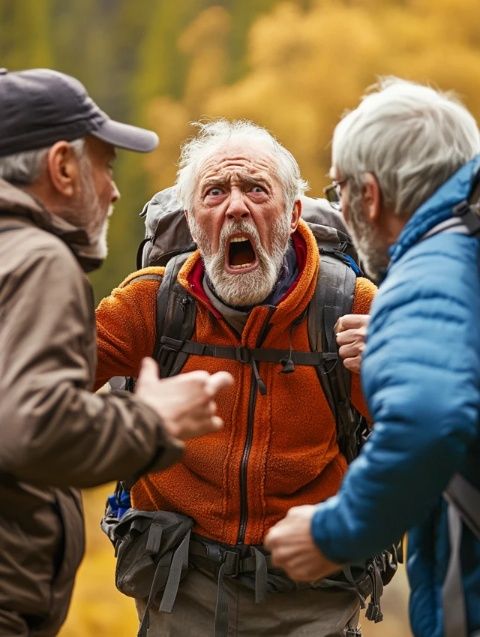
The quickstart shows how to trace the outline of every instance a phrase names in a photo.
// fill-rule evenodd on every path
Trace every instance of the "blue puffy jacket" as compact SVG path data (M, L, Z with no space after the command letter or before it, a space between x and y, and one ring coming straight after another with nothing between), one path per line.
M313 518L312 530L315 541L328 558L339 563L346 563L374 554L409 530L407 570L411 587L410 616L413 632L418 637L443 637L441 592L449 557L449 541L445 505L440 496L454 474L459 471L480 489L480 241L459 231L438 233L425 239L425 234L452 216L452 208L469 196L472 179L480 168L480 155L461 168L414 213L391 250L391 264L373 305L362 369L362 382L375 427L361 455L350 467L339 494L319 506ZM464 528L461 549L461 565L469 631L480 630L480 545L468 528Z

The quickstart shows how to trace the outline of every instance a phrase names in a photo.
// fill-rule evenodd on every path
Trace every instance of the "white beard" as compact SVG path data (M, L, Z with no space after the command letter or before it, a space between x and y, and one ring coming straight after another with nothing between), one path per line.
M259 304L270 294L276 284L288 245L290 234L290 215L283 214L274 224L272 228L272 250L270 255L262 245L258 232L254 223L250 221L230 221L223 226L219 240L219 247L216 253L211 252L209 238L203 230L199 228L193 216L189 214L189 224L203 258L206 271L216 294L223 302L231 306L250 306ZM258 266L252 271L244 273L233 274L225 271L225 262L228 239L233 233L248 234L253 244L258 260Z

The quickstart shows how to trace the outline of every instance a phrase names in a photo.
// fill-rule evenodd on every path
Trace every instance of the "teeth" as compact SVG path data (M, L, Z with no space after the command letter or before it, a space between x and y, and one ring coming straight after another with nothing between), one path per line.
M232 237L230 240L231 243L247 241L249 240L248 237L244 236L235 236L237 237Z
M230 266L232 269L237 270L249 268L252 264L253 263L247 263L245 264L233 266Z

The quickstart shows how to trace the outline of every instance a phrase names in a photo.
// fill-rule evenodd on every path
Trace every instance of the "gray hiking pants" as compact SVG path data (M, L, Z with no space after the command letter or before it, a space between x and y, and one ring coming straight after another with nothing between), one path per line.
M254 592L246 588L234 580L227 578L224 581L228 597L228 637L256 637L266 635L273 637L344 637L346 628L356 628L359 614L359 605L358 598L350 592L330 589L311 589L282 593L270 593L264 602L256 604L254 600ZM193 568L180 585L172 614L150 610L150 626L147 637L214 637L214 621L217 592L217 582L214 575ZM145 600L137 600L137 610L141 620L145 608Z

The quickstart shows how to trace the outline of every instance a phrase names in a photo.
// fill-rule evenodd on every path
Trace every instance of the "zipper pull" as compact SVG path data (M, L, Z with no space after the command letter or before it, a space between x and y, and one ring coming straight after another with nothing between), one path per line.
M255 359L254 361L253 357L251 362L253 371L258 388L259 391L261 395L266 395L267 391L265 384L261 378L259 374L258 368Z

